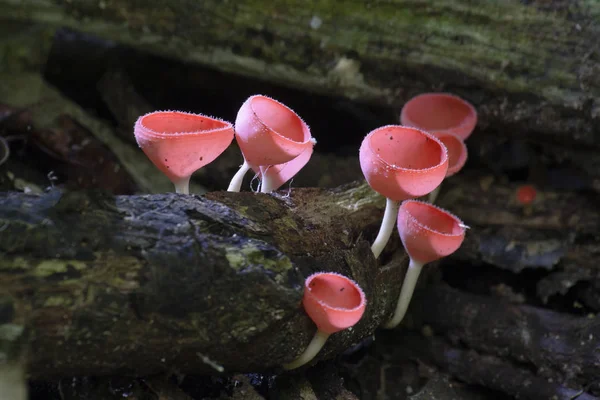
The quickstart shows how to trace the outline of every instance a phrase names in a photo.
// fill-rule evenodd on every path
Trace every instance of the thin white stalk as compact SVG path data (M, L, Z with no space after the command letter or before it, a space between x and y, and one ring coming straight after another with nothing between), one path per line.
M324 345L330 335L318 329L313 338L303 353L297 359L290 363L283 365L284 369L288 370L295 369L309 362L317 355Z
M261 175L261 185L260 192L263 193L269 193L273 191L273 180L268 177L270 176L266 173L268 170L268 168L264 170L264 171Z
M395 201L387 198L385 211L380 229L378 235L372 245L371 249L375 257L378 258L381 253L389 240L397 220L400 203L399 201Z
M430 204L434 204L439 194L441 189L442 183L441 183L431 192L430 192L428 200Z
M239 192L242 184L243 182L244 177L250 168L250 166L246 161L244 158L244 162L234 176L231 181L227 190L231 192Z
M382 327L389 329L395 328L403 320L411 300L420 273L424 264L411 259L403 283L394 314L390 320Z
M173 182L175 187L176 193L183 194L189 194L189 185L191 176L186 178L183 178L182 180L175 182Z

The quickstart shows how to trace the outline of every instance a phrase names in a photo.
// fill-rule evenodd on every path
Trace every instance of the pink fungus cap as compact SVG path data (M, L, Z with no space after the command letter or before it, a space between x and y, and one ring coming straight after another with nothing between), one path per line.
M164 173L171 181L175 182L188 178L195 171L215 160L231 143L234 136L233 125L229 122L199 114L176 111L157 111L139 117L134 127L134 133L139 146L160 171Z
M465 235L466 227L459 218L444 210L431 204L415 200L406 200L400 206L397 223L398 230L403 244L410 257L414 260L424 264L443 258L453 253L462 245Z
M477 113L474 107L470 103L459 97L448 93L426 93L414 97L407 102L402 109L400 119L401 125L412 126L432 133L441 132L445 132L454 133L464 141L471 135L477 123Z
M309 276L306 280L303 301L303 305L306 312L321 331L331 334L348 328L356 324L363 316L366 305L366 298L364 293L357 283L343 275L331 272L320 272Z
M295 112L283 104L271 98L261 95L254 95L247 99L240 109L235 122L236 139L246 161L251 167L284 164L297 157L314 144L309 127Z
M452 176L460 171L466 163L468 156L467 146L461 138L455 134L444 132L434 134L445 146L448 152L448 157L449 161L448 170L446 174L446 177Z
M388 125L373 130L363 140L359 153L361 168L365 177L371 188L389 199L400 201L425 195L431 192L444 180L448 167L448 155L445 147L440 140L430 134L415 128L396 125Z

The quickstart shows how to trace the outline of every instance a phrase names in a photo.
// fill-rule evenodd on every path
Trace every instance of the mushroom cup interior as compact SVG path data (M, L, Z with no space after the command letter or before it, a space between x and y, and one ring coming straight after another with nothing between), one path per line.
M444 159L446 150L440 143L429 135L417 129L405 127L399 127L393 126L379 129L373 133L370 139L370 146L373 152L389 165L399 168L416 170L433 168L441 163Z
M363 301L361 292L351 281L344 277L333 274L322 274L312 278L308 285L308 290L322 303L331 308L354 310L361 305Z
M411 123L426 131L440 131L459 126L468 118L470 117L473 111L469 105L461 99L454 96L439 94L433 95L425 95L419 96L410 101L406 106L405 115Z
M463 234L464 230L461 226L461 221L454 216L430 204L416 201L409 201L404 204L403 207L407 213L421 225L429 229L430 230L443 235L456 236Z
M145 116L141 122L143 126L153 131L165 134L187 133L196 132L211 131L225 128L229 126L226 122L211 118L189 114L173 112L166 112L162 113L155 113Z
M252 109L261 122L274 131L286 138L296 142L303 143L310 139L310 133L300 117L291 110L282 104L272 99L265 97L257 97L252 100Z

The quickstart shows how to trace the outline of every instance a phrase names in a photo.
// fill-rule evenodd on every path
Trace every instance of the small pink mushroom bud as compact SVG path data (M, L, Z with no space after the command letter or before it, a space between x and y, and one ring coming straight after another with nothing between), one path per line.
M388 323L383 326L387 328L394 328L401 322L406 312L415 288L420 273L424 265L452 254L462 245L467 228L459 218L442 209L425 202L413 200L406 200L400 207L398 217L398 230L403 244L410 259L409 266L402 286L395 313Z
M537 196L537 191L533 185L526 184L519 186L516 192L516 198L518 203L525 206L531 205L534 201Z
M380 231L372 246L372 250L375 258L379 256L389 239L396 220L400 201L425 195L431 192L443 181L448 169L448 156L446 148L439 139L430 134L415 128L395 125L389 125L374 130L365 137L360 148L360 162L363 173L371 188L387 198L386 207Z
M363 316L366 305L365 294L357 283L342 275L331 272L319 272L308 277L305 282L305 289L303 299L303 305L306 312L317 326L317 332L303 354L293 362L284 365L285 370L295 369L311 361L319 352L330 335L355 325Z
M245 174L251 168L258 170L262 167L267 167L287 163L300 155L309 148L313 147L316 141L312 137L308 125L292 110L278 101L262 95L255 95L247 99L240 109L236 118L235 127L236 140L244 156L244 164L232 179L228 191L239 191ZM266 174L261 185L261 192L271 191L274 185L268 182L270 175Z
M433 133L454 133L464 141L471 135L477 123L477 113L474 107L468 102L457 96L445 93L426 93L414 97L405 104L401 112L400 120L402 125L411 126Z
M173 183L177 193L189 194L189 178L197 170L213 161L231 144L234 134L233 125L229 122L199 114L175 111L157 111L139 117L134 127L134 133L139 146L158 169L166 175Z
M468 154L467 147L461 138L454 134L446 132L439 133L433 133L445 146L448 152L449 163L448 170L446 174L446 178L458 173L464 166L467 160ZM440 191L442 184L436 188L436 189L429 194L429 202L433 204L435 201Z

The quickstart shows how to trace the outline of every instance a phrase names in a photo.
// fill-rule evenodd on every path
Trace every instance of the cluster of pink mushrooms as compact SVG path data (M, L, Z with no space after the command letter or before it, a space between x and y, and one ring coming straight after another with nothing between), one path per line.
M459 97L443 93L427 93L415 97L403 106L400 118L401 125L388 125L373 130L364 138L359 152L360 164L364 175L371 188L387 199L383 220L378 234L371 248L376 259L381 255L396 225L402 242L410 260L394 313L383 326L389 329L396 327L404 317L423 265L453 254L462 244L467 228L461 220L447 211L433 205L444 179L458 172L467 160L467 149L464 142L474 130L477 122L477 113L473 106ZM247 99L239 110L235 124L203 115L174 111L158 111L141 116L135 124L134 131L138 144L149 158L173 183L177 193L188 194L190 177L196 171L214 160L227 149L235 137L244 158L243 164L230 183L228 191L238 192L248 171L252 169L260 181L259 192L269 193L279 188L306 165L312 154L315 141L308 126L294 111L274 99L259 94ZM342 275L331 272L318 272L306 278L303 302L304 309L317 326L317 332L303 353L283 368L292 370L310 362L319 352L330 335L353 326L362 318L367 304L364 293L357 283ZM429 202L415 200L429 194Z

